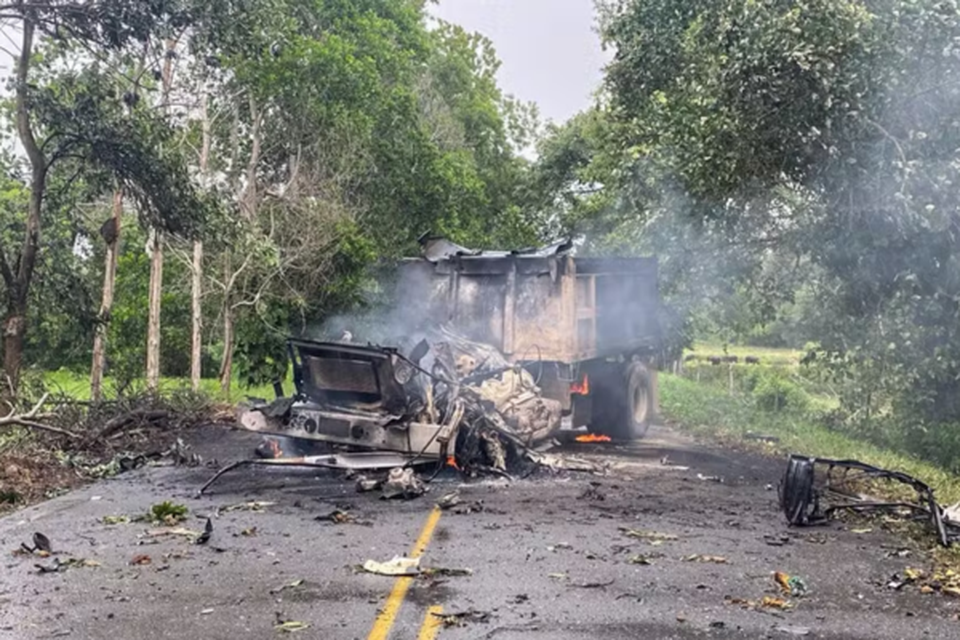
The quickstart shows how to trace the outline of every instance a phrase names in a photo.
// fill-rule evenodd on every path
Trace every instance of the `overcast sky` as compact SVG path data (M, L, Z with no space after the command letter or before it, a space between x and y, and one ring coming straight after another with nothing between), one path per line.
M561 123L592 103L591 95L599 85L603 67L609 56L601 50L599 37L596 33L593 0L440 0L439 6L432 6L431 11L441 19L458 24L470 31L478 31L492 40L502 64L499 74L500 87L520 100L537 102L542 118Z

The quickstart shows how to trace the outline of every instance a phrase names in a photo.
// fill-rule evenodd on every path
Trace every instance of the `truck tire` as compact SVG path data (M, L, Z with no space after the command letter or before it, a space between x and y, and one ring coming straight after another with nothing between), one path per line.
M649 428L653 413L653 386L649 371L645 365L639 362L630 362L622 371L621 375L611 375L605 380L606 384L599 387L594 394L593 401L594 410L589 431L602 434L618 440L630 440L642 438Z

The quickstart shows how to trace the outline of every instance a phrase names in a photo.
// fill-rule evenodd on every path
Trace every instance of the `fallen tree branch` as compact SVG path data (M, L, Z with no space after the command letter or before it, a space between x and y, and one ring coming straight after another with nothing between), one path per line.
M0 423L0 426L15 425L49 432L53 433L74 439L80 439L81 435L67 430L37 422L20 418L14 418L9 421L5 418L4 422Z
M152 409L137 409L112 418L107 421L93 439L98 440L103 440L123 430L131 424L138 424L144 422L151 422L167 418L171 415L171 411Z
M0 417L0 427L15 425L49 432L75 439L80 439L79 435L70 431L39 422L42 419L53 417L55 415L48 413L40 414L39 412L50 395L46 392L35 405L26 414L17 414L15 408L11 406L9 413L6 416Z

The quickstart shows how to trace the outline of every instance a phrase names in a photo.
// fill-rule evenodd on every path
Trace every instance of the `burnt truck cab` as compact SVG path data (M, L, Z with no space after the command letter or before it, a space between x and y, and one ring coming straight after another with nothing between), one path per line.
M394 348L338 342L317 342L306 340L288 340L288 347L293 369L295 392L290 398L280 398L272 403L258 403L241 409L240 425L249 430L288 438L405 454L420 451L425 457L436 458L445 439L442 432L446 425L417 420L426 404L417 364Z

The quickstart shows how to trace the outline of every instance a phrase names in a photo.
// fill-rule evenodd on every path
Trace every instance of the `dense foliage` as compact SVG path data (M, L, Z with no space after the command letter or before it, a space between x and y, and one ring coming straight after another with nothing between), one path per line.
M202 241L203 375L218 376L218 365L251 385L273 380L286 369L283 337L319 324L325 317L367 300L367 268L379 260L416 252L416 238L430 230L467 244L525 246L537 237L522 202L528 164L518 153L536 128L536 110L501 94L494 77L499 64L489 40L450 24L430 25L421 0L297 0L133 3L98 0L78 9L73 3L29 2L3 7L0 18L34 32L21 57L26 82L10 84L7 142L25 135L16 117L22 112L43 157L6 156L0 200L0 262L15 272L25 246L36 246L35 269L22 284L14 273L0 284L10 300L7 317L25 318L23 364L43 369L88 370L95 326L107 321L107 372L121 385L143 375L150 266L147 229L163 230L167 256L163 273L161 357L164 376L185 376L190 370L191 242ZM107 242L100 235L116 188L122 189L124 209L114 306L106 317L98 316Z
M661 255L666 291L694 322L690 329L729 339L756 338L814 346L808 361L841 392L843 421L867 433L906 429L918 447L936 448L936 430L960 422L960 401L955 391L960 374L960 200L956 191L960 173L960 10L955 2L936 0L700 0L682 3L665 0L612 0L601 3L602 33L615 52L598 106L555 131L544 144L539 180L544 186L539 216L588 235L597 251L649 250Z

